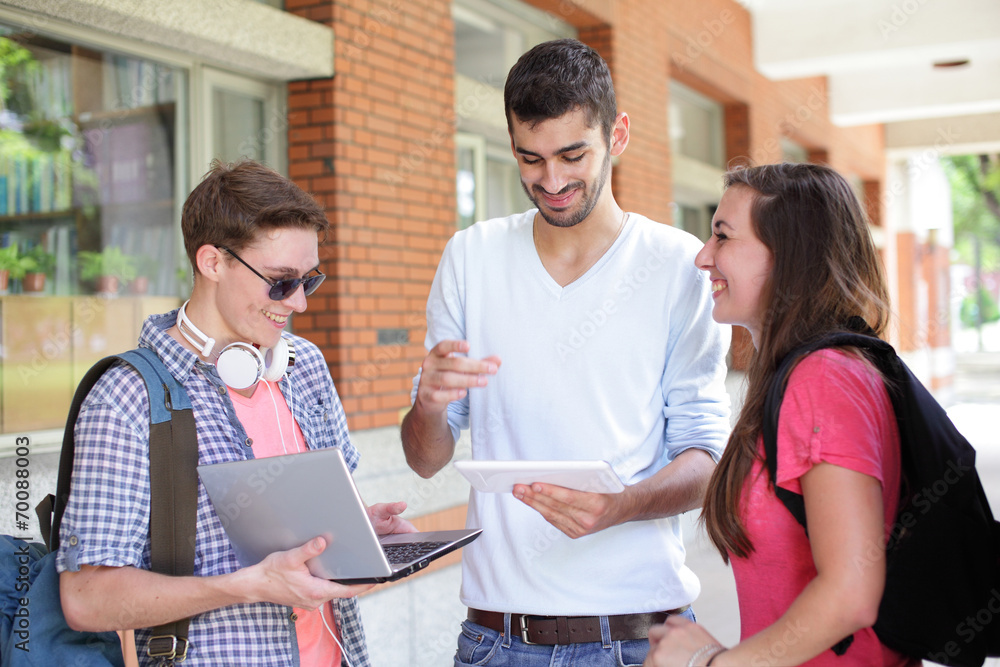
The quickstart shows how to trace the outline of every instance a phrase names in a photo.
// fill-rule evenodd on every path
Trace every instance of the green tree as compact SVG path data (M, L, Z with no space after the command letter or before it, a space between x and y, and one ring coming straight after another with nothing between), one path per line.
M1000 321L1000 309L993 297L986 288L981 286L976 292L967 295L963 300L960 311L960 318L964 327L971 328L984 324Z
M1000 155L968 155L945 157L944 162L951 186L956 245L962 261L974 265L974 243L978 240L982 248L984 270L995 270L1000 268Z
M0 111L9 107L14 89L27 74L34 71L38 68L38 64L31 52L26 48L14 41L6 37L0 37Z
M986 299L989 295L983 287L982 272L1000 270L1000 155L988 155L947 156L943 161L951 186L956 247L961 261L972 266L975 276L974 304L967 307L963 303L963 313L973 317L975 326L979 331L979 345L982 350L982 325L987 322L985 316L990 310Z

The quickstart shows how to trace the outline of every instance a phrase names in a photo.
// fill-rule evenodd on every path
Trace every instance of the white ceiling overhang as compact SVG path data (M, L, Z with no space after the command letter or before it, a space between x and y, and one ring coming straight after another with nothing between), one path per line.
M151 2L147 0L75 0L71 2L48 0L0 0L0 9L9 8L22 14L19 18L30 29L52 32L60 25L81 26L130 40L154 45L193 56L213 65L274 80L290 80L331 77L334 72L334 33L330 27L251 0L206 1L202 0L171 0L167 2Z
M908 122L975 115L981 117L1000 113L1000 0L748 0L744 0L753 17L754 56L757 69L772 80L819 76L828 76L831 120L838 125ZM939 65L967 61L958 67Z

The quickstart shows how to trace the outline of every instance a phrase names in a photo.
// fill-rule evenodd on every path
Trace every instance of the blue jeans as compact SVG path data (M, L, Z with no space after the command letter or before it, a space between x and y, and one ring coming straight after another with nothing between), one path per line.
M606 619L602 621L602 642L561 645L527 645L520 638L518 627L510 631L510 614L504 616L507 632L501 633L467 621L463 621L454 663L455 667L469 667L486 664L492 667L625 667L642 665L649 650L648 639L620 641L611 641ZM694 622L696 616L689 607L682 615Z

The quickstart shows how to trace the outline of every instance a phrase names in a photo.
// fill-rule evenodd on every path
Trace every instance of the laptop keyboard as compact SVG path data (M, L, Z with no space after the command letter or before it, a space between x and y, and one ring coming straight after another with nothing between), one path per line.
M407 563L419 559L423 556L447 544L446 542L421 542L417 543L394 545L384 545L383 549L388 559L391 564Z

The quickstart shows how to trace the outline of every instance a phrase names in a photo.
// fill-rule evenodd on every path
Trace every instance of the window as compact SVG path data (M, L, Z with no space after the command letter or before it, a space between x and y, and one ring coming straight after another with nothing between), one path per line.
M724 114L721 104L679 83L671 81L669 119L674 201L674 225L706 241L710 235L710 224L717 202L721 196L725 158Z
M670 82L670 123L671 141L674 153L686 156L705 164L722 169L725 165L723 112L722 105L677 82Z
M180 251L177 230L179 186L186 186L186 166L178 161L178 145L187 143L184 97L187 76L183 70L134 55L96 49L40 35L12 24L0 23L0 289L0 337L3 353L0 363L0 433L21 433L62 427L75 385L92 363L106 354L134 347L141 321L148 314L175 306L183 277L178 272Z
M190 288L190 269L180 234L180 208L192 185L204 174L213 156L229 161L244 156L260 159L283 171L287 123L281 86L215 70L174 51L142 46L108 38L113 48L102 47L105 37L53 21L51 35L18 26L16 16L0 17L0 270L0 313L0 456L12 451L16 436L32 433L33 452L57 451L74 388L93 363L106 355L134 348L144 318L177 307Z
M7 294L20 294L34 289L50 295L152 293L177 294L175 227L176 144L184 124L177 107L178 89L184 82L184 72L149 60L76 46L0 24L0 66L3 72L0 105L0 183L0 244L12 255L35 257L35 265L50 274L45 284L26 284L23 273L31 264L11 265Z
M456 136L456 164L457 224L461 229L479 220L509 215L530 208L531 204L521 187L518 167L511 153L503 105L502 90L509 70L524 51L541 42L562 37L575 37L576 33L571 27L550 15L515 0L458 0L451 6L455 26L456 110L459 121Z
M203 105L202 124L206 133L206 140L193 148L197 168L196 179L207 170L212 158L230 162L245 158L261 161L281 172L285 172L287 149L287 113L277 87L265 83L202 66L200 70Z
M782 136L780 139L780 144L782 152L782 160L786 162L799 163L805 163L809 162L809 154L806 148L800 144L787 137Z
M525 211L534 206L525 192L521 183L519 170L515 159L509 149L509 144L502 147L490 145L486 150L486 171L489 190L487 199L486 218L502 217L517 212Z
M675 213L675 224L681 229L688 232L706 242L711 235L711 221L717 206L708 204L697 206L678 204Z
M456 174L457 218L458 229L463 229L486 217L485 210L485 187L483 183L477 183L477 175L480 180L485 173L484 163L485 157L485 142L483 138L475 135L459 133L455 136L457 165Z

